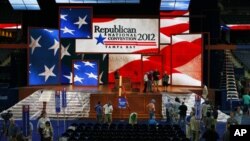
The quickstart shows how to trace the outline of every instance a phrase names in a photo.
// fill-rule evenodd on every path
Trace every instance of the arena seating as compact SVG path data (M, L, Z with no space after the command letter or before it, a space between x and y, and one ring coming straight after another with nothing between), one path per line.
M60 140L77 141L84 141L88 140L95 141L118 141L116 140L123 141L133 140L162 141L183 141L187 140L184 133L179 126L180 125L161 125L163 124L155 125L141 124L137 124L133 126L129 124L121 123L112 123L111 125L105 124L79 123L81 124L73 124L67 129L65 133L63 133Z
M250 54L250 50L235 50L233 51L232 51L234 55L239 61L240 62L241 62L244 67L248 70L250 70L250 57L249 59Z

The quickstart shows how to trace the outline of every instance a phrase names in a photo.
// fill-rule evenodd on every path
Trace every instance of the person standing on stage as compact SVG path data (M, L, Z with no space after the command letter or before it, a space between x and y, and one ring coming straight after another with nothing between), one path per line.
M98 123L102 123L102 119L103 109L100 101L98 101L98 103L95 107L96 114L97 122Z
M169 76L165 70L163 77L162 78L162 84L164 88L164 90L162 91L166 92L167 90L169 78Z
M114 73L115 83L114 89L117 90L118 90L119 86L119 82L118 84L120 75L118 70L117 69Z
M160 71L159 73L158 69L155 69L155 71L153 73L154 89L156 89L157 93L159 91L158 86L160 84L158 84L160 76Z
M105 117L105 123L107 123L111 124L112 120L112 117L113 107L110 101L108 103L103 106Z
M149 119L155 118L155 101L156 103L155 99L152 99L150 103L146 106L148 108L149 114Z
M146 93L147 89L148 81L148 75L147 71L144 75L144 88L143 92Z
M151 72L148 72L148 83L147 84L148 92L153 92L152 89L153 75L153 71L149 71Z
M42 111L42 112L37 124L37 129L40 135L41 139L41 141L43 141L44 140L43 135L43 131L45 127L45 123L48 122L50 122L50 120L47 116L47 115L46 111ZM51 126L51 123L50 124Z

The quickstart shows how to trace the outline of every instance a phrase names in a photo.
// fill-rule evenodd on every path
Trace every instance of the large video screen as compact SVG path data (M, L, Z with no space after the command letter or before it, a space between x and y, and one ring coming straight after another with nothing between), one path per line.
M28 56L29 62L29 85L42 85L59 84L60 82L59 64L60 60L59 55L60 57L60 52L59 48L60 46L59 35L59 31L55 29L54 29L32 28L30 29L29 30L29 36L28 34L29 40L29 52Z
M118 70L120 75L123 77L125 77L130 78L132 82L140 82L141 80L141 68L142 64L141 59L141 55L139 54L110 54L109 57L109 74L108 78L109 82L113 83L115 81L114 78L114 72Z
M60 27L60 38L79 38L90 39L92 36L92 30L91 32L92 26L92 8L86 7L61 7L59 10L60 18L59 23Z
M171 35L177 34L188 33L189 33L189 17L161 17L160 20L160 44L170 44L171 39Z
M92 30L93 34L93 39L76 39L76 52L79 53L136 53L158 53L159 48L158 43L159 45L159 19L144 19L122 18L93 18L93 26Z
M176 85L195 86L201 86L202 84L202 35L200 34L183 34L179 35L173 35L172 38L172 85Z

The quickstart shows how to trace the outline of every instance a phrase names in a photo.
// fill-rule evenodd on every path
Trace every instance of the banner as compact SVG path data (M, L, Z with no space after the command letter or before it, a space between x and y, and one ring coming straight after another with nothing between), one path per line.
M55 91L55 107L56 113L59 113L60 111L60 91Z
M62 92L62 107L65 108L67 107L67 99L66 92L66 88L64 88Z
M118 108L125 109L127 104L127 102L126 98L122 97L119 97L118 100Z
M23 128L23 134L25 137L29 136L30 132L29 131L30 126L29 128L29 121L30 123L29 118L29 105L23 105L22 112L23 116L22 114Z
M79 53L158 53L159 49L158 50L159 44L159 19L137 19L129 18L131 19L126 18L120 19L122 18L94 18L93 21L93 26L92 30L93 34L93 39L76 39L76 52Z

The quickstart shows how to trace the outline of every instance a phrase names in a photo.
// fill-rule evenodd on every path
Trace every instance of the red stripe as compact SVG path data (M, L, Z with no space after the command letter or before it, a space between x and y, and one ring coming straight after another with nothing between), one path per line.
M101 23L113 21L113 20L117 18L93 18L93 23Z
M7 24L0 24L0 29L9 28L13 28L13 27L18 29L18 26L21 26L21 24L9 23L5 23Z
M183 16L188 13L190 13L187 11L172 11L170 12L160 12L160 16ZM188 14L188 15L189 15L190 14Z
M104 43L157 43L155 42L138 42L124 41L104 41Z

